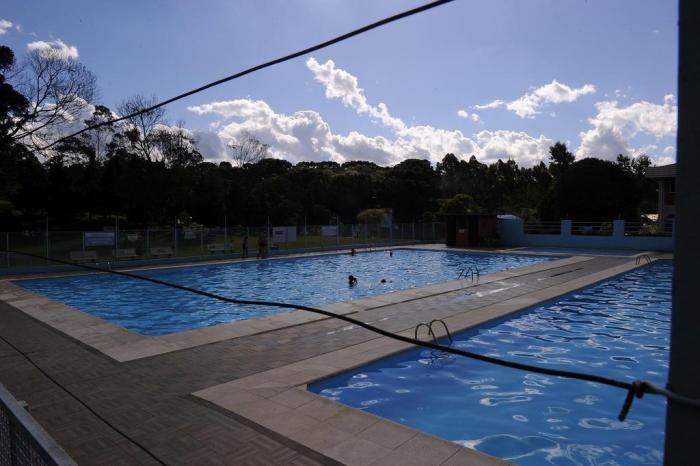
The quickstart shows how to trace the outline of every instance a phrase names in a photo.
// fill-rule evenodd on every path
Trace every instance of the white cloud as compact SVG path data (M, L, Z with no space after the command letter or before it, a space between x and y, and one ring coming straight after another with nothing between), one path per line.
M329 160L340 162L360 159L373 161L381 165L392 165L408 158L423 158L437 163L449 152L464 157L474 155L483 160L494 161L498 158L514 158L519 164L528 165L546 159L549 146L554 142L542 135L535 138L523 132L505 131L481 131L475 140L459 131L423 125L409 126L399 118L392 115L384 103L373 105L369 103L356 77L344 70L337 68L331 60L321 64L312 57L305 63L318 82L324 85L326 98L340 99L343 104L361 115L367 115L376 123L389 129L394 136L369 136L353 131L346 135L334 133L329 125L318 112L308 110L295 112L289 115L276 112L263 100L241 99L223 101L188 107L190 111L199 115L215 114L232 121L220 122L212 127L222 142L217 144L209 137L208 149L200 146L204 157L219 159L225 157L225 143L235 139L244 131L252 134L264 143L269 144L273 156L295 162L306 160L316 161ZM463 111L474 122L480 121L478 115Z
M335 63L330 59L323 64L319 64L312 56L306 62L307 67L312 71L316 80L325 86L325 94L327 98L340 98L345 106L353 108L360 114L368 114L373 120L378 121L386 126L396 130L402 130L406 126L400 119L392 117L389 113L387 106L383 103L379 103L376 107L368 104L362 88L359 87L358 78L343 70L335 67Z
M459 109L457 113L457 116L464 119L470 120L474 122L478 122L481 120L480 119L479 115L475 113L471 113L471 114L464 110Z
M23 30L21 25L16 23L15 28L18 32L22 32Z
M665 95L663 104L656 104L646 101L636 102L625 107L619 107L617 101L604 101L596 103L597 115L587 121L594 127L580 133L581 143L576 152L578 157L585 157L592 156L612 160L616 158L617 154L631 154L643 152L648 152L651 157L658 155L658 147L654 145L649 145L634 149L630 141L639 134L650 135L659 139L664 137L675 136L677 121L677 106L674 95ZM665 157L670 157L671 152L675 152L674 146L667 146L663 151Z
M473 108L476 109L480 110L497 108L505 105L506 103L505 101L498 99L489 103L481 105L474 105Z
M480 153L482 161L494 162L500 158L510 158L515 160L520 166L530 166L547 159L549 148L556 142L542 135L535 138L524 132L507 131L507 130L488 131L484 130L477 134L477 142L481 148Z
M586 84L579 88L572 88L555 80L550 83L542 86L512 101L508 102L499 99L483 105L475 105L474 109L491 109L505 106L508 110L513 112L521 118L533 118L540 113L540 109L543 105L551 103L551 104L570 103L575 101L581 96L595 92L595 87L591 84Z
M513 158L520 164L529 165L546 159L548 148L554 142L543 136L534 138L523 132L501 131L490 132L484 131L478 134L478 143L457 130L448 130L425 126L408 127L393 138L378 136L372 137L353 131L346 135L333 133L330 126L318 112L307 110L288 115L275 112L267 103L259 100L239 99L188 107L190 111L199 115L215 114L238 121L222 123L218 132L201 131L195 133L199 139L198 148L207 159L227 159L226 143L235 139L244 131L251 133L263 143L269 144L272 155L292 162L333 160L340 163L350 160L369 160L382 165L392 165L408 158L420 158L438 162L447 152L467 157L473 154L484 161L494 161L498 158Z
M13 24L11 21L4 19L0 19L0 35L2 35L6 34L9 29L12 28Z
M37 51L42 56L48 58L55 58L65 60L78 59L79 55L77 47L66 44L60 39L48 42L44 41L37 41L29 43L27 46L30 51Z

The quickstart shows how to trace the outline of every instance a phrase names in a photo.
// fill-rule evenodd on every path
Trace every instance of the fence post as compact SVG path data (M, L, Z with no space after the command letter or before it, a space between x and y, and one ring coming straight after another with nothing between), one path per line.
M572 231L572 221L567 219L568 220L561 220L560 233L562 237L571 237Z
M225 245L228 244L227 225L227 217L225 214L224 219L224 243Z
M6 232L6 254L7 266L9 269L10 265L10 253L9 255L10 247L10 239L9 232Z
M614 220L613 223L613 237L619 239L623 239L624 241L625 233L625 221L623 220Z
M393 220L393 215L391 219L390 218L389 233L389 243L390 245L393 244L393 225L394 227Z
M49 229L49 225L48 214L46 217L45 242L45 250L46 254L45 255L47 259L44 261L48 264L49 263L48 259L49 255L49 232L48 227Z
M203 255L204 251L204 247L203 230L203 226L204 225L200 224L200 255Z
M148 256L150 256L150 233L148 225L146 228L146 249L145 254Z

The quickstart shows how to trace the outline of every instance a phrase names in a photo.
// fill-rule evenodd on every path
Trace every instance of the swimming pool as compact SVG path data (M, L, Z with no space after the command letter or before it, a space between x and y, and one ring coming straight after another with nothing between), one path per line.
M476 264L482 274L544 262L556 258L544 256L434 251L395 248L391 256L387 250L354 255L340 254L164 269L138 272L143 275L227 296L255 300L281 301L310 306L356 299L455 279L466 265ZM45 279L20 280L15 283L27 289L144 335L161 335L233 321L256 318L287 311L279 308L234 305L143 281L112 275L90 275ZM358 286L348 287L348 274L358 277Z
M621 390L593 383L539 375L495 366L472 360L436 354L429 350L415 349L392 356L313 384L309 389L326 397L510 461L523 465L621 465L662 464L666 406L664 398L649 396L636 401L627 419L619 423L617 416L626 393ZM501 320L455 335L455 347L526 363L598 374L623 380L646 379L663 386L666 382L670 339L671 291L672 263L656 262Z

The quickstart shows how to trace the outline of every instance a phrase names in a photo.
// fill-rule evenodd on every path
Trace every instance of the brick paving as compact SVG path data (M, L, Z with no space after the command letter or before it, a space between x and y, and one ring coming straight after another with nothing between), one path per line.
M192 392L376 338L375 334L336 320L323 320L119 364L0 301L0 335L29 356L44 370L110 422L168 464L220 465L225 464L247 465L290 464L298 465L329 464L330 460L250 423L195 399ZM95 416L42 374L17 352L0 340L0 380L17 398L27 402L32 415L79 464L157 464L146 453ZM587 261L399 304L383 306L353 315L390 331L406 330L420 322L482 307L614 267L630 260L610 257L602 257Z

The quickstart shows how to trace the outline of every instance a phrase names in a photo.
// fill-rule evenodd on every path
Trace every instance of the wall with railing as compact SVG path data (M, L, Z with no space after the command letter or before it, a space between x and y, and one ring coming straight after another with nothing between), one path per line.
M532 246L638 250L673 251L673 223L661 224L649 222L629 222L622 220L615 220L607 222L586 222L566 220L525 222L521 219L505 218L500 218L496 221L501 245L508 246Z
M0 465L25 466L75 466L76 464L66 453L43 429L26 410L24 405L15 399L11 393L0 383Z
M266 238L267 255L272 255L351 248L360 248L431 242L443 242L445 238L445 224L438 222L428 223L397 223L390 226L359 224L289 226L214 228L198 227L152 227L144 229L107 229L99 231L40 231L0 232L0 274L17 273L55 267L49 261L4 252L17 251L74 262L99 263L109 262L111 266L144 265L160 262L177 262L217 258L237 258L243 256L243 242L247 235L248 257L258 256L260 237Z

